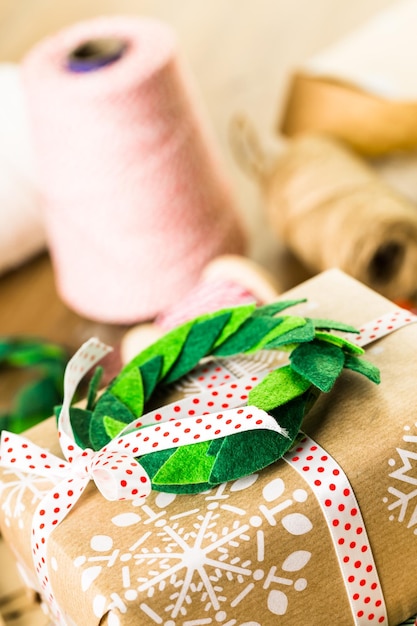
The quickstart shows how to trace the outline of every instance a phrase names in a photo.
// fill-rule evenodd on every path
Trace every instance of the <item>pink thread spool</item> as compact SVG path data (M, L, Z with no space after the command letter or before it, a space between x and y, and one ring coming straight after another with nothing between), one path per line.
M173 304L193 287L207 262L222 253L241 253L244 248L244 236L229 185L223 174L217 149L187 65L179 52L174 34L167 25L151 19L111 17L96 19L75 25L40 43L28 54L23 63L25 85L33 130L46 227L58 292L68 305L83 316L105 322L126 323L150 319Z

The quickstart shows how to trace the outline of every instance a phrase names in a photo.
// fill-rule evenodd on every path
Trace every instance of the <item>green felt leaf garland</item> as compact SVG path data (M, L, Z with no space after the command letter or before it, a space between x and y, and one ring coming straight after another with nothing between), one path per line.
M331 332L358 333L352 326L337 321L282 315L287 308L306 300L290 300L259 307L252 305L238 306L204 315L175 328L139 354L125 366L100 397L96 398L98 375L93 378L90 387L87 409L71 409L71 421L77 442L82 446L98 450L119 434L123 428L147 411L149 401L154 399L156 391L188 374L205 356L228 357L239 354L250 354L260 350L288 350L289 363L274 370L249 392L248 403L269 412L281 426L282 432L263 430L241 432L215 440L150 453L138 459L148 473L155 489L177 493L193 493L207 489L214 485L258 471L282 457L292 446L300 430L304 417L320 394L330 392L344 368L359 373L375 383L379 383L379 369L361 357L365 351L344 338Z

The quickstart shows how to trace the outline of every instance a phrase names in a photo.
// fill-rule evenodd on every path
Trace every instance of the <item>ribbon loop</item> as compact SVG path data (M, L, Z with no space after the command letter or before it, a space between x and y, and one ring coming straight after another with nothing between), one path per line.
M123 453L116 450L112 451L105 448L99 452L94 454L94 458L92 459L90 475L93 479L100 493L109 501L122 500L132 500L138 498L144 498L148 496L151 490L151 480L143 467L129 454Z

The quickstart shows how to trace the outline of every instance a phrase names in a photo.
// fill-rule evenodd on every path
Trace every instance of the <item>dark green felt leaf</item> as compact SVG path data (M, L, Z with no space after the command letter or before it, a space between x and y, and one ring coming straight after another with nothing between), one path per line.
M342 371L344 364L345 356L342 349L335 345L321 341L317 341L301 344L291 353L290 358L292 368L304 378L308 380L319 389L324 392L330 391L339 375Z
M311 388L305 392L292 400L270 411L270 413L276 420L279 425L288 433L290 442L293 442L299 433L304 417L313 405L320 393L320 392Z
M380 384L380 372L378 368L370 362L352 355L345 355L345 367L351 370L363 375L376 384Z
M161 375L163 360L162 356L158 355L153 357L140 366L140 372L142 377L143 393L145 402L150 398L155 388L159 381Z
M290 346L294 344L311 341L315 338L315 329L310 319L306 319L304 324L300 324L289 328L286 332L275 337L272 340L268 341L264 347L267 349L273 349L282 348L285 346Z
M144 394L141 373L139 368L132 368L122 376L118 376L111 387L111 394L120 400L131 412L134 416L138 416L142 415L144 404Z
M324 319L312 318L311 320L315 328L322 330L336 330L350 333L354 333L359 334L359 331L354 327L350 325L337 321Z
M136 416L117 398L109 391L106 391L98 400L91 419L89 436L94 450L99 450L108 443L110 439L105 429L103 418L106 416L113 417L119 421L127 425L134 420Z
M92 411L94 408L98 391L102 377L103 373L103 367L97 366L95 370L88 387L87 398L87 402L86 409Z
M283 320L265 317L251 317L244 322L240 328L238 333L229 337L226 341L213 350L213 354L217 356L229 356L249 351L253 346L257 345L262 337L281 324Z
M230 312L226 310L223 314L219 314L199 322L192 327L188 335L181 352L177 360L164 380L167 383L173 382L186 374L197 365L199 361L211 351L213 345L228 321L230 317Z
M297 373L288 364L269 373L262 382L249 392L248 399L248 405L253 405L266 411L268 411L289 401L296 397L301 395L309 388L311 383L305 378Z
M222 344L230 336L237 332L241 325L252 315L256 308L256 306L253 302L253 304L244 305L230 308L229 310L231 314L230 318L217 339L213 347L215 348Z
M301 303L306 302L306 299L299 299L297 300L279 301L260 306L254 311L253 316L273 316L282 311L286 309Z
M153 478L164 464L175 452L176 448L169 448L171 449L162 450L151 453L140 457L140 463L144 468L152 481Z
M210 483L217 484L225 481L234 480L260 470L279 459L291 446L292 441L275 431L257 430L250 432L244 432L229 436L224 438L223 444L216 458L210 478Z
M90 430L90 424L92 416L92 412L78 407L71 407L69 412L71 425L73 430L75 442L83 449L92 447L89 434Z

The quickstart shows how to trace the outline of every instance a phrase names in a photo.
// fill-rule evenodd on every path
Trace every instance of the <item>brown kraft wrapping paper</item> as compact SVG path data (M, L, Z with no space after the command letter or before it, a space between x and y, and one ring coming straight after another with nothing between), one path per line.
M73 510L48 538L49 572L57 600L67 616L68 624L122 626L160 624L164 626L260 626L337 623L348 626L355 624L330 534L315 495L298 472L282 460L258 474L224 484L200 495L186 496L152 492L144 503L106 502L91 483ZM417 430L415 411L417 392L414 376L416 362L417 324L410 324L368 346L366 357L380 368L382 382L378 387L353 372L344 373L330 394L322 395L304 423L303 430L340 464L348 477L360 506L385 598L389 624L396 625L417 611L417 584L415 580L415 557L417 522L415 489L417 474L415 469ZM307 297L308 302L293 309L315 317L336 319L358 326L395 310L394 304L337 270L328 271L284 294L281 298ZM41 495L51 486L44 480L2 470L0 524L3 535L13 548L28 582L37 586L30 549L31 517ZM51 419L28 432L29 439L59 455L55 421ZM379 623L364 616L362 623Z

